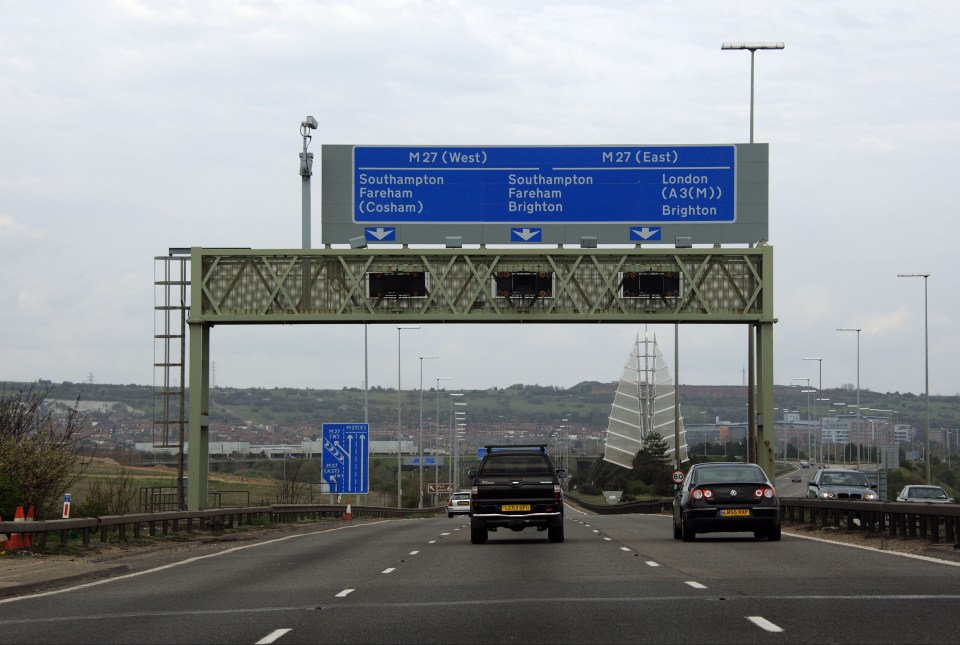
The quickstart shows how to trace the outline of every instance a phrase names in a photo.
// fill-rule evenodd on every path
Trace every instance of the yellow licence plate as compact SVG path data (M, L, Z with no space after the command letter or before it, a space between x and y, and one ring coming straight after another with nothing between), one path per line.
M750 516L750 509L722 509L721 512L721 517L747 516Z
M501 506L501 512L522 511L531 511L531 504L505 504Z

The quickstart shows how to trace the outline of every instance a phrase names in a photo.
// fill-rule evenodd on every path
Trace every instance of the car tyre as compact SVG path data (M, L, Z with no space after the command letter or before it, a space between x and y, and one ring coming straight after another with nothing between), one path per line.
M680 526L675 522L673 522L673 536L675 540L679 540L682 538L682 534Z
M449 512L447 514L448 518L452 518L454 515L453 513Z
M471 522L471 542L474 544L482 544L487 541L488 533L485 525L481 522L476 520Z
M548 526L548 538L551 543L562 543L564 540L564 528L562 523L558 523L557 525L552 525Z
M782 526L778 525L768 531L767 536L768 541L781 541L781 527Z
M685 522L681 515L681 537L684 542L691 542L695 540L695 531Z

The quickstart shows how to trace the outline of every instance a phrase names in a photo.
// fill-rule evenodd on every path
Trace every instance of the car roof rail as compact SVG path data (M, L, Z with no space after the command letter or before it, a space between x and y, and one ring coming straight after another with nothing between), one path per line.
M526 451L537 450L542 453L546 453L546 444L491 444L485 446L487 453L513 451Z

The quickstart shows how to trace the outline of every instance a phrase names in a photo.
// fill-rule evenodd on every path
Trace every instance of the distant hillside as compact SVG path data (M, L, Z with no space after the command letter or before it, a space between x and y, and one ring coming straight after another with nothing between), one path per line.
M562 419L568 419L568 426L587 429L605 429L616 384L585 381L566 389L548 386L520 385L463 392L471 426L499 427L520 424L539 427L559 426ZM318 428L322 423L364 421L364 393L361 389L319 390L291 388L212 388L210 396L212 425L277 427L297 431ZM158 400L153 386L42 382L36 385L52 388L49 398L71 403L79 399L95 418L144 423L152 421ZM711 423L716 419L733 422L746 422L746 386L683 385L679 388L682 411L687 424ZM915 394L883 393L860 390L861 407L896 411L896 421L923 428L924 398ZM397 417L397 393L395 389L375 388L366 393L368 412L371 424L395 426ZM960 428L960 397L934 396L930 402L931 428ZM775 386L775 405L781 410L796 410L806 419L809 400L813 406L816 394L803 394L800 387ZM449 420L450 398L445 391L437 392L432 388L423 392L423 416L431 428L439 405L441 425ZM419 422L420 392L415 390L404 390L401 395L404 426L415 425ZM856 403L856 391L848 389L830 389L823 392L830 405ZM0 393L27 385L13 382L0 382ZM824 414L826 409L822 403L819 413Z

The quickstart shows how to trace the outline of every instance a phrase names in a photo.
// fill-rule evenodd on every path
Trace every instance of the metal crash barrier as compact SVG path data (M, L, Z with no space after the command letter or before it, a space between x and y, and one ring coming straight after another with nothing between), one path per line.
M324 519L347 520L348 507L344 505L296 504L276 504L268 506L190 511L178 511L25 522L0 521L0 534L20 537L15 542L19 548L42 547L47 546L50 534L57 534L61 546L75 541L85 546L90 545L92 535L99 532L99 541L106 544L113 534L117 541L172 535L178 533L219 532L244 526L291 523ZM402 509L351 505L351 518L397 518L426 517L445 512L445 507L418 509Z

